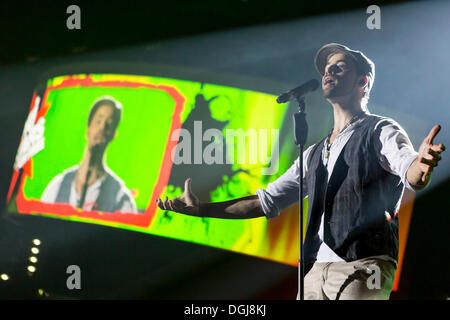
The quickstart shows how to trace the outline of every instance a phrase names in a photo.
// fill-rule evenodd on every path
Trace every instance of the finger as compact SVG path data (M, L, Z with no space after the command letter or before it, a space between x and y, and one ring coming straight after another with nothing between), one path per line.
M441 126L439 125L435 125L431 130L429 134L426 139L429 144L433 144L433 140L441 129Z
M421 180L422 180L423 183L425 183L428 177L428 174L430 173L427 173L423 175Z
M164 205L165 210L169 210L168 203L168 197L166 196L163 203Z
M433 167L429 166L431 167L427 167L429 168L423 173L421 181L425 183L433 171Z
M168 209L172 211L176 211L173 209L172 203L172 200L169 200L168 203Z
M430 166L432 167L436 167L437 165L437 161L435 160L433 160L422 158L420 162Z
M431 147L430 145L430 149L439 154L443 152L443 150L440 146L436 145L432 145Z
M433 160L440 161L441 159L441 154L440 156L439 152L434 151L431 147L430 150L428 152L433 158Z
M187 190L190 194L191 192L191 183L192 179L191 178L187 178L185 181L185 185L184 189L186 193Z
M437 145L431 145L430 148L434 151L438 153L443 153L441 152L445 151L445 146L444 144L441 144Z
M156 201L159 208L163 210L164 210L163 204L161 200L159 199L156 200Z

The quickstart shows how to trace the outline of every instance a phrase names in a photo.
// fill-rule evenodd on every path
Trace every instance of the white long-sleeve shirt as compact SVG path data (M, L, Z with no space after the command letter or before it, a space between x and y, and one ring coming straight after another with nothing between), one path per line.
M400 177L402 183L409 189L413 190L406 178L407 170L418 155L414 149L405 131L398 123L391 119L383 119L378 122L373 130L376 130L382 124L379 138L381 143L380 157L379 161L383 169ZM299 159L297 158L292 166L281 176L276 181L269 183L266 189L262 188L258 189L256 193L258 196L265 214L268 219L273 218L279 215L281 210L298 201L298 197ZM336 162L342 150L352 135L355 128L361 124L367 117L355 122L337 135L331 146L328 159L324 157L324 153L326 145L325 140L322 155L323 163L328 172L328 179L330 178ZM322 213L321 222L318 233L319 237L322 242L317 255L317 262L330 262L345 261L323 242L323 231L324 213ZM303 178L308 170L307 161L313 146L309 146L303 154Z
M138 213L136 206L135 201L130 192L125 186L122 180L119 179L113 172L108 169L106 169L107 174L111 176L116 181L122 186L115 195L115 204L121 204L121 206L116 206L118 211L130 213ZM43 195L41 197L41 201L47 203L55 203L65 175L78 170L79 166L77 165L63 171L64 172L54 177L44 191ZM106 174L87 188L85 202L83 208L85 210L95 210L95 205L100 194L102 184L106 178ZM71 181L70 192L68 202L72 206L76 207L80 200L80 196L76 190L74 181Z

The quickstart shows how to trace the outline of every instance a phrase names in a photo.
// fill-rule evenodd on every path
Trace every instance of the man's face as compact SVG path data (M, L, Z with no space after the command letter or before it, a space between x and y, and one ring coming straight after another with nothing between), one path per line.
M88 127L87 134L87 138L89 147L100 146L105 146L113 139L116 129L113 117L114 113L113 107L106 105L101 105L96 111Z
M329 99L351 95L360 87L356 85L358 82L358 78L355 63L343 53L336 53L329 58L326 66L325 67L325 72L322 78L322 91L325 98Z

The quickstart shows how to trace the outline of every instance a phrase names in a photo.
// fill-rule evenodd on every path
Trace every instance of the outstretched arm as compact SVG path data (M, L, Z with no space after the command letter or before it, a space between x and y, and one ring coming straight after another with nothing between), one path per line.
M209 203L200 203L198 199L192 191L190 186L191 178L185 180L185 189L183 194L179 197L170 200L166 197L163 202L158 198L156 201L160 209L167 210L194 216L203 217L208 217L228 219L246 219L260 217L264 215L260 201L257 195L248 196L223 202Z
M426 187L430 180L433 169L438 165L438 163L441 159L441 153L445 150L445 146L442 144L437 145L433 144L433 140L442 127L439 125L435 125L431 130L429 134L423 141L418 151L419 155L413 162L409 168L407 172L407 177L408 181L413 188L417 190L420 190Z

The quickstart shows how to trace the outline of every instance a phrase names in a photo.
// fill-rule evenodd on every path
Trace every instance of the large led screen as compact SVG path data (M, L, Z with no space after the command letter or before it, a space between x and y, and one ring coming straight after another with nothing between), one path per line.
M288 105L277 105L276 97L270 94L213 84L157 77L116 74L72 74L52 78L34 92L15 163L13 176L8 195L8 211L105 225L153 234L220 248L296 265L298 253L298 205L287 209L278 220L269 223L265 217L248 220L230 220L193 217L159 209L154 200L166 197L173 198L182 194L186 177L192 177L192 189L203 202L217 202L255 194L257 189L276 179L291 166L296 156L296 149L291 140L279 141L279 130L285 120Z

